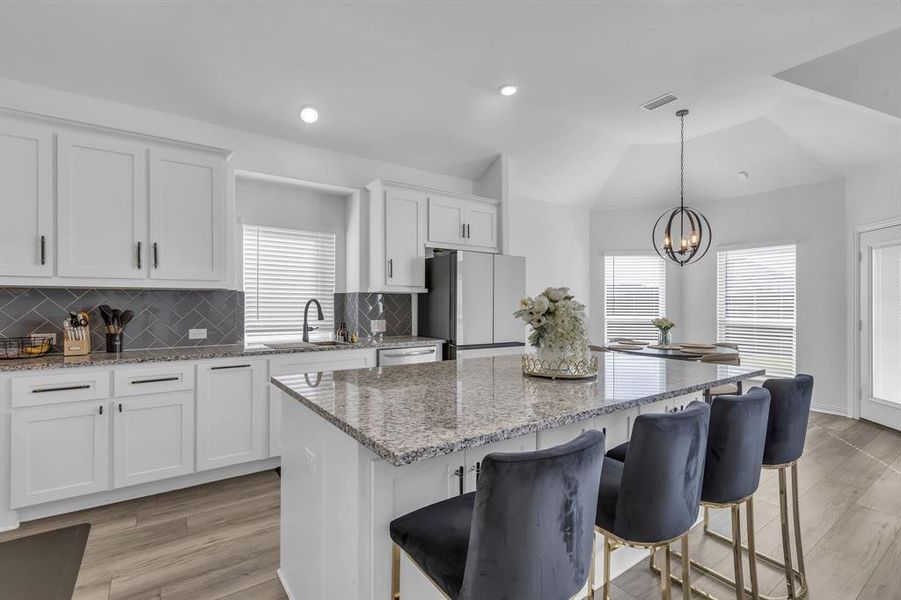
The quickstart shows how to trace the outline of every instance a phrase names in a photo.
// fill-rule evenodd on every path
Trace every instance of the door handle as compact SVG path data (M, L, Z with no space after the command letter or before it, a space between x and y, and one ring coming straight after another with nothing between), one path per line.
M154 269L158 269L158 245L155 241L153 244L153 257Z
M65 391L86 389L90 389L92 386L89 384L82 384L84 385L64 386L60 387L44 388L38 388L31 390L31 393L45 393L50 392Z
M103 415L103 407L102 403L99 407L99 414L102 415Z
M123 412L123 407L122 403L118 403L118 412L121 413Z
M467 224L463 223L461 225L461 231L462 229L461 236L463 238L467 237L466 236L466 225Z
M163 382L172 381L176 381L181 378L177 376L173 376L171 377L165 377L130 381L131 384L141 384Z
M461 464L453 473L454 476L458 477L459 481L459 495L463 495L464 491L464 477L465 473L464 468Z
M138 241L136 246L137 246L136 252L137 264L137 268L140 270L142 267L142 242Z
M466 224L466 230L467 234L466 235L467 239L470 239L471 237L471 224Z
M389 259L388 262L388 274L389 278L393 278L393 259Z
M45 266L46 262L46 238L43 234L40 237L40 264Z
M481 467L481 462L477 461L474 466L471 467L470 470L475 472L476 482L477 486L478 484L480 475ZM462 491L461 489L461 493L462 495Z

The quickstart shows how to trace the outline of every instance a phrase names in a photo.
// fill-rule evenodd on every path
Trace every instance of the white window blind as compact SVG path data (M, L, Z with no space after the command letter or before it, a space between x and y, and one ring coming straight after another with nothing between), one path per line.
M647 255L605 255L605 336L608 340L613 337L633 338L644 341L654 341L657 337L657 331L650 322L654 319L665 315L666 307L666 281L665 264L659 257Z
M738 343L742 364L765 369L768 376L790 376L795 374L796 331L796 245L775 246L717 251L717 340Z
M334 329L334 301L336 262L336 234L244 225L244 237L245 341L251 343L299 338L302 334L304 305L311 298L316 298L321 304L325 321L317 321L315 306L310 307L310 325L319 327L318 333L330 334Z

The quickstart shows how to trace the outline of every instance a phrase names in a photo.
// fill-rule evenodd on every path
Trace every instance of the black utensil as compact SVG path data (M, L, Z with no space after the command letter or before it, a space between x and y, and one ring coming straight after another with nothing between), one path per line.
M124 330L127 324L132 320L134 316L134 312L131 310L126 310L121 313L120 322L120 327Z
M98 306L99 313L100 312L106 326L108 327L112 325L112 309L107 305L102 305Z
M121 315L121 311L118 309L113 309L112 314L112 323L114 327L118 330L120 325Z

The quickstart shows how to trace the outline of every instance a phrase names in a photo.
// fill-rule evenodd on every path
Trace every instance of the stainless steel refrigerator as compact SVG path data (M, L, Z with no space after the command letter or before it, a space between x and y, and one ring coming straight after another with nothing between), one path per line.
M418 331L420 335L445 339L444 359L448 360L477 351L481 355L499 353L508 348L512 351L524 346L525 324L511 315L517 310L519 300L525 296L525 259L521 257L463 251L452 251L426 259L426 286L429 292L418 296Z

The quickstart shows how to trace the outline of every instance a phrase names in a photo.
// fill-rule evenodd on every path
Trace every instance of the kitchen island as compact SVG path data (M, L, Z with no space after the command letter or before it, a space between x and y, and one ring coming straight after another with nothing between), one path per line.
M391 519L439 500L475 490L480 462L488 452L525 451L558 445L591 428L606 432L608 448L628 439L634 418L642 413L677 410L701 396L704 389L763 375L762 370L706 363L691 363L613 353L599 353L599 376L590 380L558 381L522 376L520 357L508 356L335 372L287 374L271 378L272 384L282 392L282 471L280 576L288 594L294 598L390 598L391 543L388 530ZM401 572L401 589L405 598L441 598L413 565L405 560ZM646 554L622 551L615 554L614 574L627 568Z

